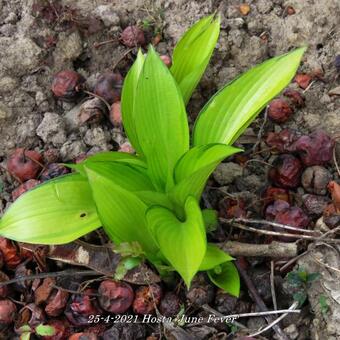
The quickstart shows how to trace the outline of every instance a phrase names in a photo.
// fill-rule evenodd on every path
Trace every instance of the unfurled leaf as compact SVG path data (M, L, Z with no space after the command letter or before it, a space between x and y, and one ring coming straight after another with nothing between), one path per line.
M173 64L171 68L171 72L179 85L183 96L184 102L187 103L200 80L208 64L218 39L220 28L220 18L213 15L211 15L202 19L192 26L182 37L175 47L173 55Z
M295 74L305 49L306 48L299 48L287 54L273 58L251 69L238 78L227 85L214 95L201 111L195 124L193 136L195 146L211 143L219 143L232 144L247 127L268 102L287 86Z
M214 269L215 267L220 265L226 262L234 260L233 259L233 258L215 245L213 244L208 243L206 252L202 262L200 266L200 271L204 271Z
M169 195L174 202L179 205L183 205L188 195L192 195L198 200L199 200L207 180L218 164L227 157L241 150L239 149L222 144L210 144L195 147L189 150L178 162L175 169L175 181L176 185L170 190Z
M130 185L134 185L134 179L125 171L126 183L123 179L116 181L111 175L107 173L107 170L95 163L89 163L85 168L97 208L99 217L102 222L104 229L113 241L118 244L122 242L131 242L135 241L139 242L147 254L152 254L156 252L157 248L147 228L145 218L145 212L147 207L133 192L129 191ZM140 182L136 184L142 185Z
M138 110L134 106L136 96L136 92L138 81L145 59L143 53L139 49L136 60L125 78L123 87L122 92L122 103L121 107L122 111L122 118L125 131L128 137L131 144L134 148L138 154L142 155L142 151L138 141L138 138L136 133L135 118L135 114L138 114Z
M78 174L71 174L50 181L38 186L20 197L14 202L6 212L0 221L0 235L14 240L28 243L51 244L60 244L72 241L101 226L88 182L84 177Z
M185 220L181 221L170 211L162 207L152 207L147 211L146 218L150 229L162 253L167 260L176 270L181 276L189 288L192 279L198 270L206 252L206 238L203 219L199 206L195 198L188 196L185 206Z
M189 149L189 132L186 112L181 94L171 74L152 47L150 47L149 51L139 78L136 94L135 106L136 112L134 116L138 140L143 154L146 159L150 176L156 187L159 191L163 191L167 188L173 186L173 173L174 167L179 158Z
M240 280L237 269L233 263L229 261L224 263L219 266L219 270L214 269L207 272L210 279L214 284L228 293L234 296L238 297L240 289Z

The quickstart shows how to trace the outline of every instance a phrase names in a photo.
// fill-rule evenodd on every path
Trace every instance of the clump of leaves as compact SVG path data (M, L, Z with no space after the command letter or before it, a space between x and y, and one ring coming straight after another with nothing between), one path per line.
M233 295L238 295L240 282L238 274L231 257L213 244L207 243L206 228L212 230L211 214L202 213L199 202L207 180L218 164L229 156L243 150L231 146L271 99L279 93L293 78L305 49L301 48L279 57L275 57L251 69L217 92L203 108L199 114L190 140L187 116L185 107L207 66L219 36L220 18L212 15L200 20L187 31L175 47L173 55L173 64L170 71L162 62L152 46L145 57L141 51L125 79L122 94L122 116L125 131L137 155L117 152L105 152L94 155L79 164L69 166L78 172L49 181L20 197L3 216L0 223L0 235L23 242L46 244L59 244L69 242L97 228L102 226L115 244L138 242L146 259L162 271L166 268L177 271L189 287L193 276L199 271L207 271L210 278L216 285Z
M294 300L298 302L301 307L306 300L307 298L307 291L310 286L312 282L320 278L320 274L318 273L309 273L305 270L302 268L297 269L299 270L293 271L287 274L287 280L289 285L293 288L295 292L293 295Z

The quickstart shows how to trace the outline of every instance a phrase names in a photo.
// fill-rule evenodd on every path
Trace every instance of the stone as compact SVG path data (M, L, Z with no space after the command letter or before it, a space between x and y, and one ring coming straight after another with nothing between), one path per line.
M105 132L101 127L94 127L96 128L88 129L86 132L84 137L84 141L87 145L92 146L98 146L103 150L107 150L108 148L107 142L110 140L110 134Z
M97 16L101 19L106 27L117 26L120 24L120 19L119 17L116 13L115 9L113 5L109 4L110 5L101 5L97 7L94 13Z
M84 143L79 140L75 140L77 141L68 141L62 145L62 146L60 150L60 154L63 161L69 161L73 160L80 155L86 151L86 147Z
M36 132L39 137L46 143L51 143L55 146L61 146L66 142L67 138L65 130L65 124L62 118L58 114L50 112L46 112L42 121L38 127Z
M0 103L0 121L8 118L11 116L11 111L6 105L1 102Z
M12 91L16 88L18 84L16 79L8 76L3 76L5 77L0 78L0 93L7 93Z
M237 164L232 162L227 162L229 163L221 163L216 169L213 175L214 179L218 182L219 185L224 185L231 184L238 176L242 176L243 170L241 166Z

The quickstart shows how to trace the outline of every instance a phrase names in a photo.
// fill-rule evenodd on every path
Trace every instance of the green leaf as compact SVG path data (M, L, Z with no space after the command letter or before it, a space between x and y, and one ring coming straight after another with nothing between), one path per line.
M217 266L229 261L233 261L233 258L215 245L213 244L208 243L206 252L202 262L199 269L201 271L211 270Z
M228 293L234 296L238 297L240 289L240 280L238 272L234 264L230 261L224 263L220 265L220 270L218 271L212 270L208 271L208 275L210 279L214 284Z
M239 149L222 144L209 144L207 145L198 146L189 150L178 162L175 169L175 179L176 185L170 190L169 195L173 201L180 206L183 205L188 195L192 195L198 200L199 200L207 180L218 164L227 157L241 150Z
M287 86L295 74L305 49L306 48L299 48L287 54L273 58L251 69L216 93L204 107L201 111L195 124L193 135L194 141L194 145L201 145L211 143L219 143L232 144L247 127L268 102Z
M151 207L147 212L146 217L150 228L156 240L163 255L182 277L188 287L189 287L192 279L198 270L206 252L206 238L204 224L199 206L195 198L188 197L184 208L186 216L185 221L181 221L170 211L162 207Z
M49 325L46 325L40 324L35 327L36 334L40 335L41 336L53 336L56 332L55 328Z
M202 19L193 25L182 37L175 47L173 55L173 64L171 68L171 72L179 85L185 104L189 101L190 97L200 80L209 62L219 36L220 28L220 16L211 15Z
M141 183L134 182L130 172L126 171L124 173L126 181L115 178L107 173L106 164L102 165L95 163L89 163L85 168L97 208L99 217L102 222L104 229L111 239L117 244L124 242L131 242L135 241L139 242L143 249L148 255L157 252L157 248L150 233L147 228L145 218L145 212L147 207L133 192L129 191L134 184L141 185Z
M135 165L146 168L146 163L141 159L134 155L127 153L123 152L119 152L109 151L107 152L100 152L93 155L84 160L81 164L87 164L90 162L118 162L130 164Z
M134 148L138 154L142 154L142 150L139 143L136 131L135 120L135 115L138 113L135 107L135 103L136 93L138 81L145 59L143 53L139 49L136 60L125 78L122 93L121 107L122 111L122 119L125 131L129 139L131 144Z
M204 222L206 230L206 232L210 232L215 231L218 225L218 213L216 210L212 209L203 209L202 211L202 215Z
M29 332L25 332L20 335L20 340L30 340L31 333Z
M301 290L302 291L297 292L293 294L293 299L299 303L299 307L301 307L303 305L307 298L307 294L306 292Z
M160 59L152 47L150 47L149 51L139 78L136 95L135 106L137 111L135 115L135 121L138 140L142 149L142 153L146 158L147 163L150 176L159 191L163 191L168 187L173 186L173 173L174 167L179 158L189 149L189 131L186 113L182 97L174 79L168 69Z
M5 213L0 222L0 235L14 240L28 243L51 244L61 244L70 242L84 235L101 226L88 182L84 177L78 174L71 174L50 181L38 186L24 194L15 201Z

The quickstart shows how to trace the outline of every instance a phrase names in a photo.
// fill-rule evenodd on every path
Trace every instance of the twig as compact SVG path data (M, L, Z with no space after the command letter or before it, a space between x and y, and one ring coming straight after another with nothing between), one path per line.
M94 293L84 293L83 291L79 291L68 289L65 288L54 284L51 285L51 286L56 289L64 291L70 293L70 294L83 295L85 294L89 296L94 296L98 297L102 296L102 295Z
M105 104L108 109L109 113L111 109L111 108L110 104L102 97L92 92L85 90L83 90L83 92L89 95L97 98L101 100Z
M99 276L103 274L97 272L93 270L76 271L72 270L65 270L63 271L46 273L42 273L29 275L23 275L19 277L12 279L6 281L0 282L0 287L8 285L14 283L22 281L30 280L39 279L50 277L59 277L78 276L76 275L83 276Z
M318 240L318 237L311 236L307 235L301 235L295 234L283 233L258 229L233 222L231 223L231 221L226 219L220 218L220 221L226 223L230 223L234 226L240 229L261 234L268 235L283 237L286 237L296 239L314 240ZM340 239L324 239L324 241L326 241L330 243L333 243L340 244Z
M297 247L296 243L292 242L280 242L274 241L269 244L252 244L234 241L228 241L228 242L217 244L219 247L229 254L236 257L238 256L255 257L261 256L264 257L276 258L289 257L293 257L297 255Z
M257 147L260 143L262 136L265 125L267 121L268 111L268 105L265 110L264 115L263 121L261 125L257 136L257 140L252 149L253 153L255 152Z
M316 247L318 241L322 241L327 237L325 236L329 236L329 235L337 232L340 231L340 226L328 231L314 241L314 243L309 246L309 249L290 260L284 265L280 268L280 272L282 272L287 268L294 263L299 259L306 255L312 250Z
M277 304L275 288L274 273L274 261L271 261L271 271L270 276L271 290L273 305L275 310L279 309L278 308Z
M300 312L300 310L296 310L297 305L298 307L298 303L296 300L289 308L286 313L282 315L276 319L271 323L267 326L261 330L257 332L250 335L249 336L249 337L253 337L263 333L273 327L273 328L283 319L290 313L295 312ZM280 312L278 311L277 311L275 312Z
M93 43L93 47L97 49L98 48L104 45L118 41L117 40L117 38L113 38L115 39L111 39L101 42L97 42Z
M283 229L289 230L296 231L300 233L307 233L314 234L318 233L320 237L320 232L319 232L312 230L305 229L301 229L275 222L265 220L261 219L258 220L256 219L236 218L228 220L231 222L240 222L254 224L264 224L272 226Z
M237 267L239 272L245 283L252 298L262 312L268 312L268 308L267 307L258 293L254 285L246 272L240 264L238 260L235 263ZM286 334L282 331L281 327L277 324L275 324L272 326L275 332L279 337L280 339L285 340L289 340ZM271 317L267 316L268 317L265 317L268 322L272 322L272 321Z
M312 259L317 263L326 268L336 272L336 273L340 274L340 269L333 267L321 261L315 257L316 256L311 255Z
M131 48L125 52L118 60L113 66L112 69L115 70L119 63L129 54L135 49L133 48Z

